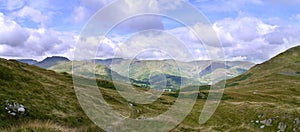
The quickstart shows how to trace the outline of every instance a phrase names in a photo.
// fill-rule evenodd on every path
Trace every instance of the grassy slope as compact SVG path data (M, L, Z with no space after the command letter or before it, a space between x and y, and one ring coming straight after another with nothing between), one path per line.
M271 127L267 127L263 130L270 131L270 130L277 131L278 122L284 122L288 124L287 130L291 132L294 127L296 127L293 120L300 115L300 69L300 46L288 50L280 54L268 61L264 63L255 66L248 71L244 74L232 79L227 81L227 86L228 86L225 90L225 94L233 98L233 100L228 101L224 101L218 109L224 109L229 108L237 110L229 114L233 121L241 118L246 121L245 124L249 124L249 120L258 120L257 116L261 114L266 116L261 120L271 118L275 121ZM220 111L220 113L225 113ZM214 116L218 116L217 114Z
M0 128L3 128L15 125L19 125L28 121L37 120L41 121L50 120L56 123L69 128L75 128L84 129L91 128L95 127L91 122L85 115L78 103L74 90L72 86L72 78L68 75L58 74L53 71L49 71L36 67L14 61L8 61L0 58L0 102L3 103L7 99L11 100L16 101L23 104L31 110L29 116L17 118L12 118L6 114L2 105L0 111Z
M246 73L228 81L225 91L226 96L224 96L222 101L217 110L209 121L199 127L198 122L198 118L205 101L204 99L198 99L192 111L183 122L172 131L197 131L201 130L208 131L256 131L260 130L267 131L277 131L277 123L284 122L288 124L287 130L290 131L295 127L292 120L300 115L299 93L300 83L299 73L300 59L299 55L300 51L298 47L285 52L265 63L256 66ZM44 127L48 120L52 122L62 124L57 128L62 128L70 130L85 129L83 126L94 127L83 113L78 103L72 87L71 78L67 75L63 75L20 63L1 60L0 71L1 89L0 96L1 102L5 99L12 99L24 104L33 110L29 117L22 119L14 119L8 118L1 110L1 120L5 121L1 123L1 127L24 124L20 126L32 126L32 122L37 121ZM115 90L111 82L98 80L98 84L105 99L110 103L115 110L132 118L136 118L142 115L148 117L157 115L167 110L174 102L177 93L167 93L151 105L142 105L134 104L133 108L130 108L127 101L121 97ZM272 117L273 121L272 125L261 130L259 124L252 123L251 121L268 119ZM54 127L58 125L50 123L49 124ZM258 119L258 115L264 116ZM201 92L206 92L204 88ZM141 111L136 114L136 110Z
M272 101L275 102L289 103L300 106L300 47L298 46L278 55L270 60L262 64L257 65L244 74L233 79L227 81L228 85L232 85L232 87L227 88L227 93L233 95L231 96L236 96L237 99L258 100ZM243 94L249 95L244 97L243 98Z
M197 122L199 116L205 100L198 100L192 112L190 117L186 118L184 122L175 130L188 131L192 130L196 131L200 130L209 131L267 131L265 132L273 131L277 131L278 123L283 121L287 126L286 131L293 131L294 128L298 128L297 132L300 130L294 122L295 118L300 117L300 46L288 50L280 54L266 62L255 66L245 73L239 76L229 80L227 80L227 86L224 92L228 99L223 100L210 120L200 127ZM258 124L254 122L258 120L261 121L266 119L272 119L273 121L272 126L267 126L263 129L259 128L264 124ZM206 91L205 86L203 91Z
M4 110L2 105L0 109L0 129L8 131L16 131L20 130L25 131L33 130L38 131L88 131L101 131L101 129L97 128L87 117L82 110L79 104L74 91L71 76L68 74L60 74L53 71L46 70L36 67L14 61L8 61L0 58L0 102L4 102L7 99L15 101L23 104L31 110L30 114L27 116L16 118L9 116ZM146 117L161 114L172 105L176 98L169 96L163 96L151 105L135 105L131 108L128 101L121 97L115 89L111 81L98 80L97 82L104 97L115 110L132 118L137 118L143 115ZM128 87L126 84L120 84L124 87ZM145 89L139 89L143 91Z

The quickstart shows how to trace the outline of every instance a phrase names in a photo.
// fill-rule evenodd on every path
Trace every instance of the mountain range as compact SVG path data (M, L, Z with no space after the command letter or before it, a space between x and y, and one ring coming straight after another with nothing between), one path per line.
M90 60L91 63L89 63L91 67L95 67L95 71L96 77L101 79L112 80L112 74L124 79L129 78L131 80L132 84L145 87L149 87L150 82L152 78L156 78L161 75L165 76L167 83L167 87L173 89L178 89L181 85L191 84L191 83L202 84L215 83L219 81L237 76L243 73L255 64L249 62L243 61L214 61L206 60L202 61L186 62L171 60L133 60L118 58L114 58L112 59L103 59L105 60L98 59ZM66 58L57 56L55 57L48 57L42 61L37 63L33 64L42 68L53 70L57 72L66 72L71 74L72 70L72 64L79 64L79 61L71 61ZM181 82L186 82L183 84ZM226 73L226 76L223 74Z

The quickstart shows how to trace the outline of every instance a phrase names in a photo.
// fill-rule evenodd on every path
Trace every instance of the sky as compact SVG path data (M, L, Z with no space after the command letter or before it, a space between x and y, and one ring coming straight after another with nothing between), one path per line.
M73 59L75 51L83 47L77 46L78 41L84 40L87 46L90 42L97 43L97 46L91 48L97 48L96 58L109 58L116 57L117 54L125 58L134 56L141 59L164 59L171 55L162 51L150 50L136 54L130 51L140 50L144 45L153 46L162 46L167 47L175 51L181 47L173 43L178 43L183 42L190 53L197 60L213 59L207 52L208 49L212 53L219 52L213 50L216 48L222 49L224 59L230 61L248 61L256 63L261 63L290 48L300 44L300 0L291 0L287 2L283 0L171 0L124 0L113 7L109 4L116 4L116 0L0 0L0 57L11 59L23 59L27 58L41 60L50 56L63 56ZM170 15L178 15L184 21L191 21L197 19L197 15L191 14L190 10L183 8L184 2L201 13L207 20L217 36L221 45L205 47L204 42L200 42L195 39L195 35L187 27L194 29L199 29L201 33L205 32L207 27L203 26L199 23L184 24L166 16L150 15L142 15L129 18L114 26L106 36L85 36L82 33L87 26L90 20L98 20L98 27L109 28L104 25L110 25L119 18L145 12L159 13L166 12ZM101 17L95 19L96 14L109 7L112 7ZM215 43L216 41L209 38L202 38L210 42ZM118 54L119 49L126 50L125 54ZM152 32L146 32L154 29L157 30ZM157 31L162 31L165 33L158 33ZM96 30L95 32L105 32Z

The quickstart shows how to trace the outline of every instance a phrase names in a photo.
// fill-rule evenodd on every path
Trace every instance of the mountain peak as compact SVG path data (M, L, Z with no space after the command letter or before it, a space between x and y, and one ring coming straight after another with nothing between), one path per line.
M42 61L38 63L34 64L35 65L39 67L47 69L48 68L57 64L61 62L69 62L70 60L68 58L59 56L51 56L53 57L48 57L46 58Z
M43 60L43 61L48 60L59 60L70 61L68 58L60 56L51 56L53 57L48 57Z

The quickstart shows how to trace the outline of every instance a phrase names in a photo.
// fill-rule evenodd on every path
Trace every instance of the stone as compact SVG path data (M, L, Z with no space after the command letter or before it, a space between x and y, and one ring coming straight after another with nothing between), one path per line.
M280 132L284 132L287 127L287 126L288 125L283 122L279 122L278 124L278 128Z
M265 125L268 126L272 126L273 119L272 121L271 117L270 119L266 120Z
M134 105L131 103L129 103L129 106L132 107Z
M8 113L9 114L13 116L26 115L24 114L29 113L29 109L28 109L23 105L16 102L11 102L11 103L8 101L6 101L4 107L5 105L5 109Z
M18 108L18 112L25 113L25 109L23 107L19 107L21 108Z
M264 120L260 121L261 124L265 124L266 122L266 120Z
M261 121L257 120L254 122L258 124L258 123Z
M265 126L266 125L261 125L260 127L262 130Z
M260 121L260 123L266 125L267 126L271 126L273 121L270 117L269 119L265 120L267 119Z

